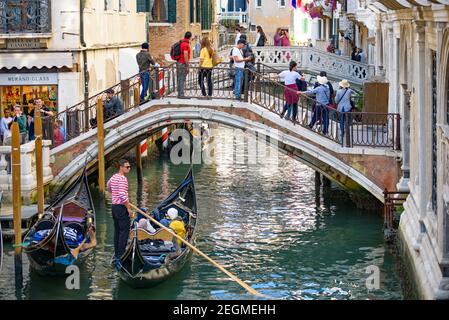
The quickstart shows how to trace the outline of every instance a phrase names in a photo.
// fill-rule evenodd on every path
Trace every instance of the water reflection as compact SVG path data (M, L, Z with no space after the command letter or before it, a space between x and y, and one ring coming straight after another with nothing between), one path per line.
M281 155L276 159L271 153L263 163L249 164L245 155L240 155L241 163L236 163L235 145L243 143L235 139L229 140L230 145L223 142L229 134L228 129L221 129L218 133L219 148L213 155L221 160L208 165L195 165L194 169L199 211L197 247L261 292L273 297L287 299L402 299L399 280L394 270L394 260L384 246L381 230L382 220L380 215L356 209L350 202L338 197L336 187L322 183L316 187L314 171L287 156ZM0 299L254 299L217 269L198 256L193 256L191 261L181 272L154 288L139 290L132 289L122 282L110 264L113 250L113 225L111 216L109 195L103 202L96 191L92 189L97 213L97 233L98 247L81 268L81 290L66 290L64 278L43 278L29 271L28 261L24 255L23 288L16 288L14 281L13 252L11 246L7 246L4 269L0 277ZM163 199L182 181L190 166L184 165L176 166L161 158L146 166L143 171L144 182L138 187L135 171L129 177L130 197L140 205L150 208ZM366 268L370 265L379 266L381 273L381 289L369 293L365 286ZM109 170L108 177L114 172Z

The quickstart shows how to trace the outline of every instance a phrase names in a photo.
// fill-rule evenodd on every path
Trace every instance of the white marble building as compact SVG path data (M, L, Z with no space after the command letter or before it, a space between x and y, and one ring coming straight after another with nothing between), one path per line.
M449 69L449 0L367 0L357 2L361 9L371 11L372 15L357 16L364 24L369 19L375 22L373 58L378 74L383 74L390 85L389 96L389 111L401 113L402 133L402 166L403 174L397 189L411 192L404 205L405 211L401 214L400 235L404 255L410 263L419 296L425 299L449 299Z

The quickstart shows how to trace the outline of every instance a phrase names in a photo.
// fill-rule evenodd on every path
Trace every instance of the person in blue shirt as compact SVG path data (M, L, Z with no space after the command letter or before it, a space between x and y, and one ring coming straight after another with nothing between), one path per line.
M335 101L337 105L337 111L341 113L340 118L340 133L342 141L344 136L346 121L350 121L350 116L349 112L350 112L352 108L351 101L353 92L350 88L350 83L345 79L339 82L340 89L337 92L336 96Z
M327 119L328 113L327 106L330 100L330 92L328 84L327 86L328 81L327 77L316 76L319 84L316 88L302 92L304 94L309 95L316 94L316 103L313 110L313 115L308 127L313 128L318 119L321 120L322 128L322 133L327 136L328 130L328 123ZM302 94L299 91L298 94Z

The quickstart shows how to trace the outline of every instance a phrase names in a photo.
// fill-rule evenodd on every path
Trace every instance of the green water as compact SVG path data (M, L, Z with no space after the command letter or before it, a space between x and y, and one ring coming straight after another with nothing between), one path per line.
M269 157L262 163L255 165L221 160L213 164L194 165L198 204L197 247L258 290L275 298L298 299L402 299L400 280L396 273L395 260L383 243L381 215L357 209L351 202L340 196L342 192L334 185L331 190L322 187L316 188L314 170L284 155ZM100 201L97 191L92 187L96 207L98 247L80 269L80 290L66 290L65 278L42 277L29 270L27 258L23 256L23 280L20 284L15 282L13 251L10 245L6 247L6 257L0 277L0 299L250 299L243 289L202 258L195 255L182 271L158 286L148 289L132 289L122 282L109 263L113 252L113 227L108 198L105 202ZM169 160L160 159L145 165L143 186L138 189L135 171L131 172L129 179L131 200L143 206L152 207L170 193L184 177L189 167L185 165L174 165ZM380 269L380 289L368 291L365 284L368 275L366 270L372 264ZM223 147L224 154L230 154L234 147L231 143ZM221 128L218 133L219 138L229 133L229 129ZM107 171L109 177L114 171Z

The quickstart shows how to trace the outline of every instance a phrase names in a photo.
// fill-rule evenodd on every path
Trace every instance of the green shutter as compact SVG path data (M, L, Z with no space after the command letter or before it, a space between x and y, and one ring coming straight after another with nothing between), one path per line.
M211 28L211 14L212 10L211 8L212 4L210 0L201 0L201 26L203 30L210 30Z
M201 22L201 4L200 6L201 0L196 0L196 21L197 23Z
M194 23L195 21L194 17L195 13L194 8L194 0L190 0L189 3L190 7L189 5L190 15L190 23Z
M176 0L168 0L168 22L172 23L176 23Z
M137 12L149 12L149 0L137 0Z

